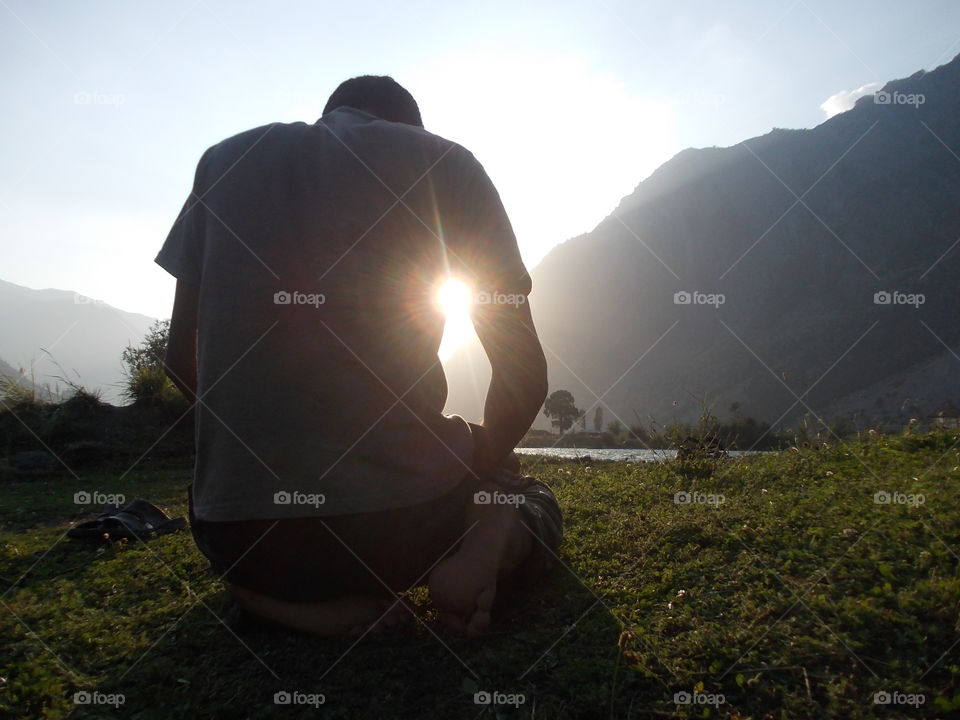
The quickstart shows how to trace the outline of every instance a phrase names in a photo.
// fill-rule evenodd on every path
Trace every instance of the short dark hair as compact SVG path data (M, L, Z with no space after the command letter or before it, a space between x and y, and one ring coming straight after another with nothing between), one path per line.
M379 76L365 75L349 79L341 83L330 97L323 111L324 115L339 107L346 106L367 111L385 120L423 127L419 108L413 96L390 76Z

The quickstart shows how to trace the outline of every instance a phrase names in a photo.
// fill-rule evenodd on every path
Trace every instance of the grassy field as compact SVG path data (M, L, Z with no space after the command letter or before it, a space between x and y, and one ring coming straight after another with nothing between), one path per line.
M78 490L148 498L174 514L183 514L190 467L141 465L132 471L4 481L0 512L2 575L0 618L0 713L18 717L227 717L312 716L338 718L625 718L678 717L783 718L960 717L960 577L960 470L955 433L869 437L860 442L731 460L635 465L532 460L525 467L555 487L568 521L560 568L484 639L468 641L443 634L422 592L414 592L423 621L397 634L353 640L319 640L235 624L221 583L210 574L186 531L146 543L83 547L64 538L67 528L92 510L73 503ZM276 704L275 693L290 693L291 705ZM78 691L97 702L76 704ZM477 705L487 692L498 702Z

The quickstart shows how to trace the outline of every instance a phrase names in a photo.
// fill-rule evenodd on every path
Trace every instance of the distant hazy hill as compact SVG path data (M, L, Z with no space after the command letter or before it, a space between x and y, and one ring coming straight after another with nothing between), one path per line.
M46 289L34 290L0 280L0 355L11 372L18 374L16 367L33 368L35 384L64 389L65 384L55 376L65 376L89 389L101 389L105 401L119 402L119 385L122 380L121 352L130 343L139 343L153 319L143 315L126 312L68 291ZM50 355L63 369L58 368L50 359Z
M29 372L29 368L24 368L26 372L21 375L19 368L15 368L0 358L0 376L12 379L26 389L33 392L35 397L46 400L55 401L59 399L53 388L48 386L36 385L30 381Z
M651 414L660 422L694 417L704 396L722 418L734 400L742 412L771 422L795 420L807 410L794 393L813 410L894 422L926 412L945 398L960 399L960 301L960 160L960 57L947 65L886 84L887 105L865 96L851 109L810 130L776 130L732 147L684 150L641 183L594 231L557 246L534 271L533 312L548 355L551 389L570 389L583 409L601 404L628 423ZM451 389L448 410L478 418L490 368L476 345L456 355L446 366ZM923 293L923 305L874 304L877 292ZM675 304L676 292L724 294L723 305Z

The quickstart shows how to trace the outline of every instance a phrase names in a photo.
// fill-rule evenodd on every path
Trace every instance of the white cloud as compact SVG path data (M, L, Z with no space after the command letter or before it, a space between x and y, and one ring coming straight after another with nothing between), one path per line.
M862 86L853 90L843 90L831 96L823 103L820 106L828 119L840 113L845 112L853 108L856 101L860 98L866 95L871 94L882 87L883 83L878 82L874 82Z

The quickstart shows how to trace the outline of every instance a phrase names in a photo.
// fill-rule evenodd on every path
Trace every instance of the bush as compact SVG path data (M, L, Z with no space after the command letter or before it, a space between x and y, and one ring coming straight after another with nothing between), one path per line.
M155 365L144 365L129 374L126 386L123 391L124 398L130 402L140 405L176 405L182 403L186 408L186 400L181 393L167 376L163 368Z

